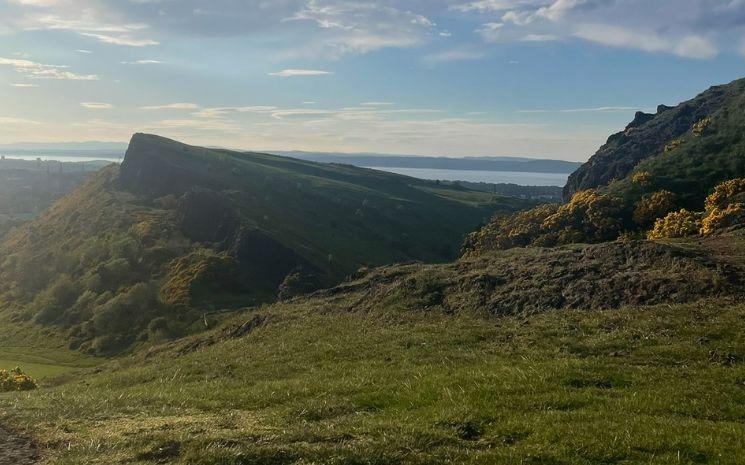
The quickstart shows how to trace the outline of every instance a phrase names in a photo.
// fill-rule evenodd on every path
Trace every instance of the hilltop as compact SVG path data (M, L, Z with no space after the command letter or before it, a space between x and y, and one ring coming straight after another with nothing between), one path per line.
M361 168L326 165L258 153L242 153L189 146L155 136L137 134L132 139L121 167L112 166L101 171L34 221L10 235L0 247L5 260L0 266L0 298L4 303L4 313L17 322L27 321L56 328L72 341L71 347L102 353L122 350L137 341L154 341L204 329L205 313L246 307L333 285L359 268L415 260L434 262L453 258L464 235L497 211L508 212L531 204L523 201Z

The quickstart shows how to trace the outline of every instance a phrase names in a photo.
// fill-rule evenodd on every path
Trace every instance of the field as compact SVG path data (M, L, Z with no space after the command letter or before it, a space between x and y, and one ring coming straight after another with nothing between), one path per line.
M472 314L448 315L438 311L347 312L334 305L304 300L255 310L265 321L242 338L198 338L175 344L150 357L123 358L107 366L102 374L81 376L68 383L27 394L0 395L0 410L7 421L23 426L50 448L49 463L64 464L96 463L283 464L325 463L346 464L434 463L545 464L711 463L741 464L745 456L745 305L733 299L711 299L684 305L664 305L608 311L555 311L529 317L488 317Z

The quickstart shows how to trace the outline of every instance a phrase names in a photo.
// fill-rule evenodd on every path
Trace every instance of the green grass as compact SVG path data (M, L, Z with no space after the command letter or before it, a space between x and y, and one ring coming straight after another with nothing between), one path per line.
M332 298L277 305L256 311L268 317L268 323L241 339L229 340L180 356L168 351L150 358L121 359L100 374L36 392L0 395L0 409L9 420L28 429L51 448L51 464L107 463L272 464L330 463L341 464L399 463L546 464L741 464L745 457L745 304L724 300L596 312L558 311L530 317L481 318L468 314L450 316L437 312L339 312L340 304Z

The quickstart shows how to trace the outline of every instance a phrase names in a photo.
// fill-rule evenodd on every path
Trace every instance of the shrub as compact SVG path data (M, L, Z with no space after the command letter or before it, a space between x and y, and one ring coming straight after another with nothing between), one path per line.
M501 250L515 247L538 246L544 247L581 242L600 242L614 239L622 232L624 211L622 200L615 197L592 190L577 192L568 203L561 205L544 205L510 216L496 219L476 233L469 235L462 252L466 254L483 249L496 249Z
M745 223L745 206L741 203L729 204L726 208L720 208L716 207L707 213L707 216L703 219L700 232L705 235L711 234L719 230L727 228Z
M633 221L641 227L645 229L654 224L655 221L676 210L675 195L669 191L663 190L645 196L637 203L633 215Z
M0 392L19 391L26 391L36 389L38 386L35 380L34 380L23 372L20 368L17 367L11 370L0 370Z
M34 313L37 321L41 323L50 323L58 321L74 304L78 298L79 292L77 287L68 275L61 275L54 283L42 292L37 295L31 305L32 312Z
M745 203L745 178L737 178L725 182L718 185L714 190L707 198L705 202L705 209L708 211L718 208L722 209L727 207L729 204L738 202Z
M699 137L705 134L706 131L710 125L712 121L712 117L706 117L694 124L692 131L693 135Z
M676 212L670 213L663 218L658 219L655 223L654 227L647 235L648 239L675 238L690 236L698 233L701 228L701 214L683 209Z
M638 185L645 187L651 184L651 174L646 171L640 171L642 172L637 172L633 174L631 179L633 184Z

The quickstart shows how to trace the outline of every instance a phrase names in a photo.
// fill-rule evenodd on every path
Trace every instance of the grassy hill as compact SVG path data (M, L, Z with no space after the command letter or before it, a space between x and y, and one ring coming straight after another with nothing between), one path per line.
M135 135L121 167L112 166L95 175L37 219L9 236L0 246L0 298L4 315L17 324L42 324L71 340L71 347L97 353L117 352L135 343L150 343L204 329L208 314L267 302L335 284L361 267L416 260L431 262L452 259L464 235L497 211L505 212L528 206L528 202L356 167L326 165L263 154L241 153L192 147L154 136Z
M738 464L745 462L745 214L745 182L738 159L741 107L730 105L745 91L740 81L706 98L728 103L698 119L659 149L637 151L639 140L612 150L622 159L634 161L619 178L576 193L563 205L546 205L497 219L468 238L463 256L450 263L410 263L358 269L339 285L304 294L334 276L333 263L346 263L344 254L326 248L355 241L396 261L415 249L434 262L446 252L436 247L449 233L433 229L448 215L478 216L490 207L481 193L353 168L188 147L151 136L136 136L121 170L111 169L95 178L5 245L4 277L26 273L1 293L9 304L29 299L29 306L4 313L18 333L5 336L5 344L39 333L39 325L18 323L27 315L39 324L56 315L47 325L70 328L67 334L46 330L52 342L76 337L92 349L106 349L97 330L148 346L86 370L86 365L100 362L60 348L55 360L73 370L43 381L38 391L0 394L0 419L37 440L49 463L194 464L425 464L448 463L513 465ZM637 240L653 221L675 228L685 202L707 211L690 215L700 223L729 211L726 226L674 237ZM253 292L263 284L256 264L291 271L281 284L283 300L263 305ZM213 309L254 299L259 305L225 316L215 315ZM387 240L406 238L401 231L426 237L415 244ZM627 137L652 120L642 114ZM42 286L34 298L20 284ZM652 139L667 140L667 122L659 131ZM363 250L353 264L364 264L370 250ZM337 214L349 221L330 228ZM77 292L83 282L93 294ZM292 217L283 228L282 213Z
M81 374L62 385L24 394L0 395L0 410L7 419L39 440L51 464L111 463L266 464L334 463L339 464L426 464L439 463L490 464L739 464L745 460L745 346L741 292L745 266L745 236L737 234L704 240L516 250L462 260L452 265L405 265L372 270L336 288L241 314L213 332L175 342L137 356L112 362L96 375Z

